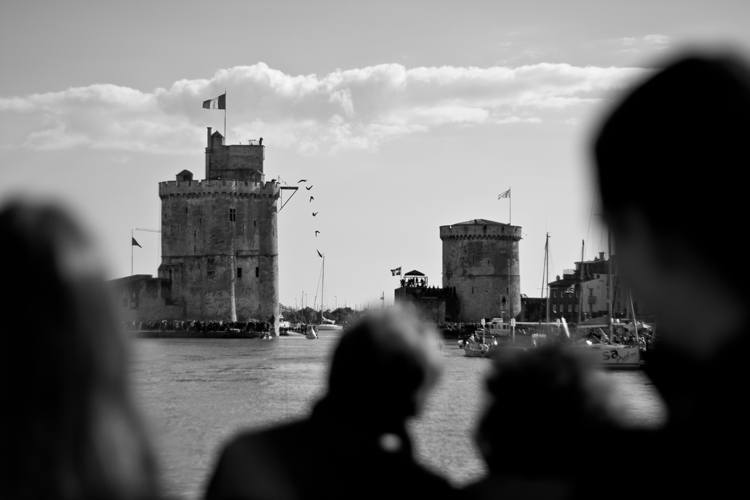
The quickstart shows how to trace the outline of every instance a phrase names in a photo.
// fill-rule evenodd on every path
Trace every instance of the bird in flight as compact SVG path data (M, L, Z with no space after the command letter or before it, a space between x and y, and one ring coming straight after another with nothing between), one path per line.
M314 196L310 196L309 202L310 201L311 203L314 199Z
M316 215L320 212L313 212L312 215L313 217L318 216Z
M320 232L319 230L315 230L315 234L316 238L318 236Z
M310 190L313 188L313 185L308 185L310 186L306 186L305 189L309 191Z
M298 185L300 183L306 183L307 181L307 179L301 179L298 181Z

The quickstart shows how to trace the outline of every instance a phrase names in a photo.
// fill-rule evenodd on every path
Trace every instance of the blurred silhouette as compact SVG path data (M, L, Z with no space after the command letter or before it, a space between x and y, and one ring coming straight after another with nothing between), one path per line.
M743 181L750 154L750 71L745 63L732 55L694 55L673 62L642 83L611 113L596 140L595 157L604 213L615 239L620 273L637 298L658 314L656 344L646 369L667 405L668 417L664 430L650 434L642 432L621 438L630 443L631 456L620 456L625 463L645 457L657 466L639 469L639 483L608 490L611 496L632 496L644 491L652 495L729 497L744 489L744 461L728 448L744 454L750 416L744 397L748 381L746 358L750 345L747 333L748 297L748 269L743 260L747 181Z
M539 498L549 500L574 497L591 469L575 455L591 460L601 452L600 439L607 436L610 430L618 427L618 405L613 399L608 380L585 359L559 343L525 351L512 352L493 361L493 371L487 380L488 406L481 418L475 439L489 470L487 477L465 489L464 497L470 499L510 498L517 499Z
M310 416L302 420L273 427L267 430L244 433L233 439L223 450L207 492L208 499L240 498L249 499L329 499L444 498L453 494L447 482L424 469L415 462L405 423L421 411L426 395L437 379L441 361L438 338L434 330L410 315L398 310L385 310L367 316L344 332L333 356L329 374L327 394L316 404Z
M127 380L128 368L124 342L108 302L94 252L87 236L65 212L52 205L15 202L0 211L0 261L4 264L3 281L6 291L0 304L5 373L3 379L6 408L6 466L3 492L8 498L111 499L155 498L157 494L153 460L142 428L130 398Z

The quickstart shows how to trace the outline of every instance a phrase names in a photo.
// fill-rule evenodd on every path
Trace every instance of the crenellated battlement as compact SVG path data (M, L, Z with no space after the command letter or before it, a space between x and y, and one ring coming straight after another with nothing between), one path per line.
M475 219L467 221L439 227L443 250L443 286L455 288L460 306L458 316L461 321L477 321L482 318L493 317L503 317L509 319L518 315L521 310L519 252L519 242L522 237L522 227L483 219Z
M204 180L200 181L192 180L190 181L164 181L159 183L159 197L163 199L173 197L200 197L223 196L246 198L275 198L279 196L280 186L276 181L264 182L225 180Z
M224 145L224 136L207 128L206 179L196 180L192 171L183 168L172 180L160 182L158 188L161 205L161 264L157 273L163 283L168 283L169 308L163 308L164 319L239 320L255 319L278 325L279 303L277 220L281 187L276 180L266 182L263 170L264 148L262 138L243 145Z
M451 225L440 226L440 240L453 239L475 240L479 239L498 240L510 240L517 241L522 238L522 227L480 219Z

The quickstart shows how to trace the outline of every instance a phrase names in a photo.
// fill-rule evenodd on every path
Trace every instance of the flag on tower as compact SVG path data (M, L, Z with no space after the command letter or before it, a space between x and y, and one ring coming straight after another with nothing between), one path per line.
M400 267L396 267L398 268L391 269L392 276L401 276L402 268Z
M497 199L511 198L511 190L509 187L509 189L502 193L498 194L498 198Z
M215 109L226 110L226 92L216 97L203 101L202 106L205 109Z
M139 248L143 248L142 247L137 240L133 237L131 237L131 246L138 246Z

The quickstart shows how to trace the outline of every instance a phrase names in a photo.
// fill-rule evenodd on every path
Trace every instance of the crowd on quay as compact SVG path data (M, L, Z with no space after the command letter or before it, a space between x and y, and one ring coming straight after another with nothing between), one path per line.
M127 330L134 331L179 331L200 333L215 332L255 333L259 335L270 332L273 328L273 323L269 322L256 320L231 322L231 321L170 320L133 321L125 321L123 325Z
M747 163L747 133L750 128L750 70L738 59L727 56L690 56L651 73L609 116L596 139L594 157L603 210L618 246L618 264L634 293L657 312L661 328L645 372L666 406L666 421L659 427L645 427L626 422L612 380L559 342L495 359L482 387L485 401L473 432L474 442L487 467L485 477L460 489L418 462L414 455L409 422L423 412L427 398L441 376L444 360L436 330L410 313L393 309L370 312L345 330L333 352L325 390L308 414L291 421L239 433L223 444L205 490L206 499L286 500L416 498L473 500L495 498L537 499L734 498L745 489L746 466L741 457L749 442L750 407L743 398L748 384L748 270L723 254L724 250L708 238L695 238L695 227L711 227L720 234L730 234L737 222L725 215L744 213L744 187L736 159ZM155 450L131 395L127 340L118 324L90 238L66 212L53 205L15 202L0 210L0 261L10 263L3 276L12 291L0 304L6 355L3 393L7 402L3 498L108 499L125 500L166 498L159 480ZM685 193L702 193L702 205L683 203ZM711 166L711 175L685 175L686 169ZM628 466L607 468L607 458Z

